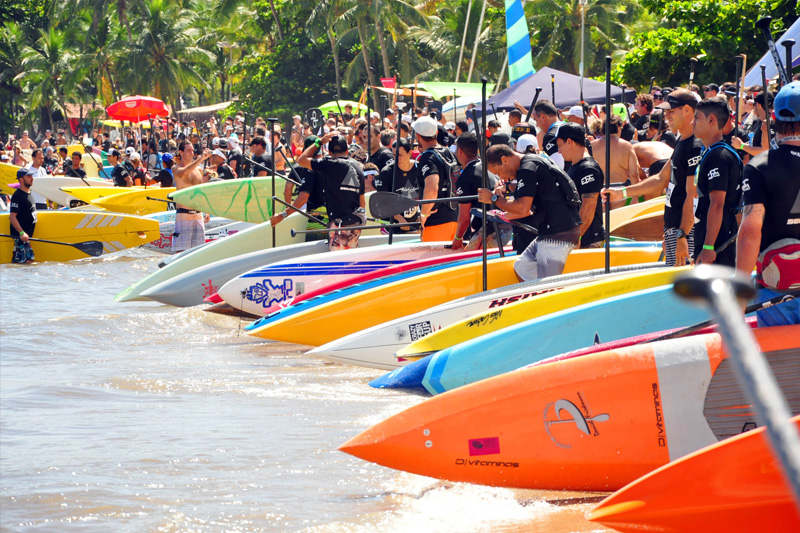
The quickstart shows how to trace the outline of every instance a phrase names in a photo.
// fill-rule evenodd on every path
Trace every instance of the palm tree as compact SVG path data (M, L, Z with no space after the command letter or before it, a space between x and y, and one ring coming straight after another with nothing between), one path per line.
M574 44L580 42L580 29L581 15L579 0L567 0L562 3L556 3L551 0L533 0L524 5L529 27L537 30L538 46L534 46L534 66L548 66L574 73L579 72L580 54L580 47ZM604 56L624 44L628 31L628 24L643 10L635 0L588 0L585 15L587 25L586 42L586 70L589 76L600 72L592 69L596 58Z
M43 107L47 113L51 129L55 129L55 122L53 118L53 111L58 109L66 118L66 113L64 107L65 95L71 92L80 77L80 71L75 68L79 55L76 50L68 46L65 34L51 27L48 31L40 30L40 36L33 46L26 46L22 51L22 66L24 70L15 77L15 81L21 81L27 95L29 109Z
M196 16L193 11L181 8L165 0L151 0L146 4L147 16L137 27L138 36L134 42L130 53L125 59L128 86L142 93L150 94L175 105L183 91L191 86L208 89L209 85L200 75L193 66L203 61L213 61L213 55L197 44L202 35L200 29L195 26Z
M306 31L313 40L324 34L330 46L335 69L337 100L342 100L341 88L342 84L339 51L339 41L334 30L335 21L339 17L339 13L336 8L336 2L329 0L320 0L314 8L306 24Z

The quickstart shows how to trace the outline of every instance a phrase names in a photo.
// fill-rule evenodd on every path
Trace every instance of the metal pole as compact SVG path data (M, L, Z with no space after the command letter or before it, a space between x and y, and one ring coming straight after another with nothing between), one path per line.
M272 185L271 183L272 198L276 196L275 179L275 163L277 156L277 147L274 141L275 125L278 120L277 118L268 118L270 141L272 148L272 154L270 167ZM272 248L276 247L276 229L273 225L272 230ZM271 208L270 215L274 217L276 204L274 198L271 201Z
M800 508L800 434L790 419L792 414L765 356L761 352L750 328L745 326L737 296L743 299L751 299L755 293L748 278L733 276L730 268L702 264L691 273L676 281L674 287L675 292L687 298L701 299L709 307L719 326L719 331L730 355L729 359L736 373L740 385L753 405L758 423L766 426L766 434L774 454L781 465L785 480L794 497L796 505Z
M368 83L367 90L367 96L366 100L367 108L367 123L366 128L368 129L367 142L367 151L368 161L372 154L371 151L371 140L372 132L370 100L371 96L371 88ZM395 91L396 93L397 83L395 80Z
M579 4L581 9L581 52L579 68L580 82L580 99L583 105L584 99L584 94L583 90L584 82L584 58L585 36L585 11L587 0L579 0ZM588 118L584 116L585 124Z
M551 74L551 101L555 107L555 78L554 74Z
M488 265L487 242L487 204L481 202L482 216L482 283L483 291L488 290L488 278L487 271ZM482 142L480 145L482 176L482 188L488 188L488 183L486 162L486 143ZM481 77L482 89L482 115L484 123L487 112L486 94L487 78L483 76ZM499 233L495 235L501 249L504 245L500 241ZM485 131L485 128L480 131Z
M610 149L611 109L611 81L610 81L612 57L606 55L606 68L605 125L605 133L604 137L605 147L605 187L610 189ZM605 272L610 274L610 214L611 202L607 200L605 204Z

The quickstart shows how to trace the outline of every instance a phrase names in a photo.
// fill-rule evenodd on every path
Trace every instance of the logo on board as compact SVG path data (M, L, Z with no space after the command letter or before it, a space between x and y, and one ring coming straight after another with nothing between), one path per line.
M293 282L292 279L284 279L282 284L273 284L271 279L267 279L247 288L244 295L244 298L255 303L265 308L269 308L274 304L279 303L292 297Z
M611 418L608 413L592 414L581 393L577 392L577 404L565 399L561 399L547 404L543 412L543 418L545 431L550 439L560 448L571 448L572 446L569 442L579 438L599 436L598 423L607 421Z

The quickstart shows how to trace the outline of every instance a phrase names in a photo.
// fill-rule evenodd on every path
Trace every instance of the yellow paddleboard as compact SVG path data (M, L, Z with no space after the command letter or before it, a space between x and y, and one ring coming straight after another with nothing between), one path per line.
M473 316L432 333L413 342L395 353L399 357L415 356L421 354L426 355L516 324L521 322L592 302L617 296L623 294L673 283L676 276L687 271L693 267L665 269L628 274L623 277L586 283L539 295Z
M20 167L10 164L4 163L0 163L0 193L11 195L17 190L7 186L10 184L17 183L16 173Z
M315 306L281 320L276 320L247 333L269 339L314 346L319 346L355 332L399 317L419 312L451 300L472 295L482 291L482 264L478 262L425 274L383 285L323 304ZM513 267L516 255L489 261L487 268L487 289L494 289L519 282ZM604 249L574 250L569 256L564 270L565 274L604 267ZM611 266L617 266L656 262L661 252L660 247L611 250Z
M62 191L72 196L85 203L90 203L94 200L106 197L142 189L142 187L135 187L131 188L108 186L93 186L87 187L61 187Z
M142 245L159 238L159 221L133 216L113 214L60 211L37 211L37 221L34 238L73 243L95 240L103 243L104 254ZM66 261L85 258L89 256L70 246L31 242L37 261ZM0 263L11 263L13 251L13 239L0 236ZM0 233L10 234L9 214L0 214Z
M613 229L628 221L641 215L654 212L659 210L663 211L665 200L665 196L661 196L641 203L639 203L610 210L610 228Z
M123 213L139 215L143 215L166 211L168 208L168 195L176 190L174 187L164 188L157 188L137 189L129 189L128 192L123 193L96 199L91 201L92 204L105 209L109 211Z

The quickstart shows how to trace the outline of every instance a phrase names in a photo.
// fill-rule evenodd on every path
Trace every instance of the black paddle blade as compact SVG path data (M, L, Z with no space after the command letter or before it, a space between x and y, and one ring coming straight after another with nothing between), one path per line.
M396 193L381 191L376 191L370 197L369 204L371 215L377 218L388 219L418 205L418 202Z
M103 243L99 241L87 241L83 242L77 243L72 244L72 246L92 257L96 257L100 256L103 252Z

